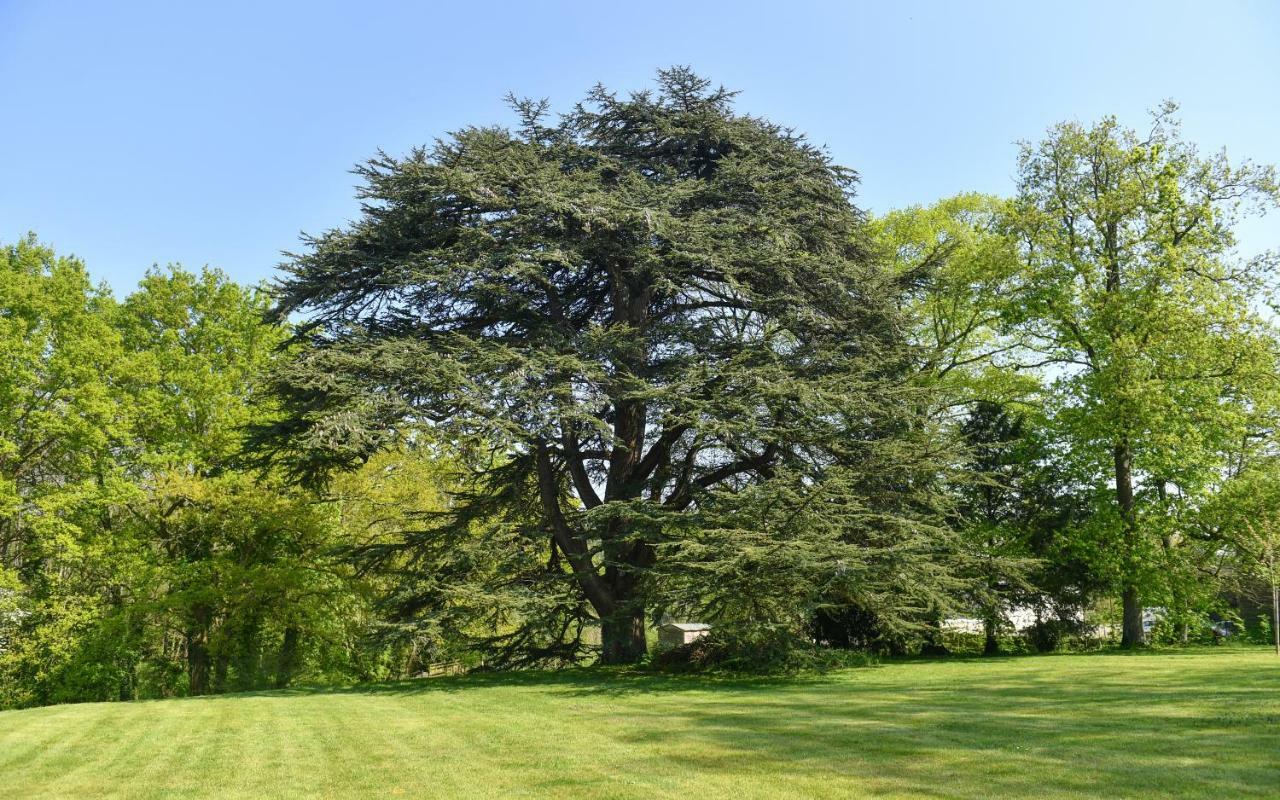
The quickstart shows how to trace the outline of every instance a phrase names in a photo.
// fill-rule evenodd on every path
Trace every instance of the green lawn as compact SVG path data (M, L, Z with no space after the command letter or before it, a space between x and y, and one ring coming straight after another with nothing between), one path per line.
M1263 649L1221 649L1169 654L1057 656L892 663L815 678L788 680L712 680L581 672L437 679L341 691L291 691L125 704L85 704L0 713L0 797L437 797L746 798L769 797L1278 797L1280 792L1280 661Z

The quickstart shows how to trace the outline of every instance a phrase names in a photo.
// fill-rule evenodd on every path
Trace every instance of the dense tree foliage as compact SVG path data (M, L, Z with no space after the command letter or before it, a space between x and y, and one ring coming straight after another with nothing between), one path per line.
M109 456L121 415L108 380L122 356L119 333L110 325L111 299L93 288L81 262L57 256L31 238L0 251L0 428L0 564L33 578L44 559L53 557L75 537L84 500L101 494L118 469Z
M1021 250L1022 267L1008 321L1020 333L1020 345L1057 370L1049 380L1054 416L1082 477L1113 496L1098 512L1112 517L1098 528L1124 605L1123 642L1132 647L1143 639L1141 589L1155 581L1167 491L1196 495L1219 478L1232 447L1251 433L1252 415L1274 390L1276 367L1273 330L1256 308L1269 299L1270 258L1241 261L1234 253L1233 225L1241 211L1280 199L1273 169L1229 162L1224 154L1204 158L1180 137L1171 105L1155 113L1150 131L1143 136L1109 119L1089 128L1071 122L1055 127L1043 142L1024 146L1020 160L1019 191L1009 223Z
M767 121L733 113L730 94L680 68L660 74L660 91L621 98L600 88L552 127L541 104L518 102L521 129L472 128L402 159L380 156L361 168L363 215L352 227L328 232L288 264L280 290L283 312L302 314L301 356L281 371L277 385L286 415L260 438L305 471L350 466L425 425L450 438L480 436L494 448L488 462L471 461L476 485L437 531L445 538L466 537L478 514L507 513L547 550L550 569L564 574L601 624L605 662L634 662L646 653L646 614L677 609L779 622L844 582L847 594L891 617L937 587L926 558L934 515L928 485L936 469L908 376L911 356L896 303L896 283L866 249L861 215L849 201L854 177L800 137ZM560 610L577 615L584 605L565 601ZM499 513L494 497L512 505Z
M265 295L235 285L218 272L153 271L123 303L91 287L81 264L26 240L5 250L0 346L5 349L6 470L0 628L0 701L11 704L207 692L288 683L296 674L325 675L346 670L355 634L347 624L362 601L351 580L351 568L331 554L341 534L330 509L274 478L237 471L242 425L271 409L254 404L254 391L286 332L264 323Z
M239 286L217 270L152 269L123 300L92 284L84 265L29 238L0 249L0 706L213 693L314 681L362 681L485 666L496 669L598 662L789 669L819 662L818 647L944 653L950 647L1052 649L1070 641L1183 642L1222 635L1247 618L1250 635L1280 644L1279 338L1271 313L1275 255L1239 256L1233 226L1280 198L1272 168L1201 154L1182 138L1169 104L1141 135L1108 118L1092 126L1066 122L1022 149L1013 198L966 194L873 217L854 205L855 175L791 129L735 111L732 94L681 68L660 72L657 91L620 96L600 88L556 120L545 103L513 100L518 127L471 127L400 157L381 154L359 167L361 211L355 222L308 239L273 288ZM654 654L653 627L671 619L710 621L714 633L695 646Z

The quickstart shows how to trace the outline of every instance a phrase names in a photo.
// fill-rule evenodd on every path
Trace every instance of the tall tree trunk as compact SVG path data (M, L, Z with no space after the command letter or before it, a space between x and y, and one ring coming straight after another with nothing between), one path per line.
M227 691L227 678L230 660L228 655L224 652L220 652L213 660L213 675L211 687L212 694L220 694Z
M236 668L233 689L240 691L260 688L266 684L267 678L262 668L261 613L256 609L249 612L247 619L240 620L232 638L233 648L227 661ZM217 691L226 691L226 668L223 666L222 682Z
M213 612L206 606L200 605L193 608L193 622L186 633L186 645L188 680L188 693L193 696L207 694L210 687L211 660L208 645L208 636Z
M601 629L602 641L601 664L631 664L639 661L647 654L645 615L643 609L634 609L628 612L616 614L611 618L603 619Z
M984 655L999 655L999 642L997 636L997 622L994 614L989 613L984 620Z
M285 688L290 684L296 671L299 648L300 631L296 626L290 625L285 630L279 653L275 681L275 688Z
M606 556L612 563L606 567L604 576L614 602L611 613L601 615L602 654L601 662L607 664L631 664L642 660L647 653L646 624L645 607L641 599L638 577L653 561L654 556L650 547L642 543L629 543L622 547L612 546L606 547Z
M1142 614L1142 608L1136 588L1127 585L1122 594L1123 614L1121 647L1128 649L1140 646L1143 642L1144 636Z
M1132 450L1126 439L1114 447L1116 495L1124 530L1123 551L1123 585L1122 596L1123 614L1121 648L1133 648L1143 644L1144 636L1142 620L1142 609L1136 584L1137 531L1132 478Z
M199 635L188 633L187 640L188 694L194 696L207 694L209 689L210 663L209 653L207 648Z
M949 655L949 651L945 644L943 633L943 619L941 611L935 609L931 616L930 623L925 631L920 653L923 656L940 656Z
M647 653L646 616L637 575L653 564L654 554L650 545L629 539L626 523L616 518L608 524L604 536L605 578L614 604L608 615L602 617L602 664L627 664L639 662ZM641 496L645 479L640 467L643 457L649 410L646 402L632 397L623 388L625 381L621 380L610 394L614 404L613 440L604 490L604 502L628 502ZM648 320L653 287L632 272L631 265L611 264L609 269L613 324L628 327L637 332L643 330ZM643 375L648 363L646 340L642 334L629 337L616 349L613 358L620 375Z
M1273 614L1272 621L1272 627L1276 654L1280 657L1280 587L1273 577L1272 584Z
M984 655L996 655L1000 652L997 635L1001 612L1001 605L996 600L999 583L999 578L993 565L993 559L987 559L986 584L989 601L984 611ZM995 525L997 520L993 502L993 493L990 487L986 487L987 503L987 520ZM986 544L988 553L995 554L996 543L994 537L988 537Z

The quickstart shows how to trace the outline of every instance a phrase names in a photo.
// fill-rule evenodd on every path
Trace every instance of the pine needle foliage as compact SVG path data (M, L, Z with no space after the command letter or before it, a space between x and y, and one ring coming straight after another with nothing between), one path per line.
M281 313L299 317L298 355L275 376L284 417L257 431L257 444L304 479L319 480L423 432L453 443L485 443L489 457L471 459L470 489L412 541L416 549L474 541L475 525L495 523L544 548L544 574L573 590L550 605L563 617L585 613L600 621L604 662L629 663L644 656L647 615L668 611L796 625L840 584L841 595L876 605L887 618L903 614L939 587L938 567L930 558L945 449L926 422L894 276L870 253L862 214L852 201L857 177L792 129L733 110L734 94L683 68L659 71L656 90L621 96L600 87L554 121L545 102L512 99L519 127L469 127L399 158L381 152L359 168L361 215L349 225L307 239L278 286Z

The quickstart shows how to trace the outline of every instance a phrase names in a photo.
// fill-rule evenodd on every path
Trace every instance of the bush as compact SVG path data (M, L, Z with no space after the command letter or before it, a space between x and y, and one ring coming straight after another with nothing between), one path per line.
M869 663L872 657L865 653L820 647L783 626L752 626L716 628L693 642L677 647L658 651L651 660L653 668L673 672L722 672L764 674L789 674L806 671L819 671L848 666L860 666Z
M136 675L134 693L135 699L157 699L174 697L183 695L186 690L186 673L181 664L171 659L144 659L138 665Z
M821 608L812 615L807 624L808 640L830 648L859 651L880 655L902 656L919 649L923 640L918 631L909 633L887 626L877 613L854 602Z
M1259 612L1256 617L1254 625L1246 627L1246 635L1251 642L1258 644L1270 645L1274 643L1272 629L1272 624L1269 613L1265 612Z
M1051 617L1036 622L1025 631L1024 635L1036 652L1045 653L1061 649L1082 650L1093 649L1098 643L1090 637L1088 626L1084 623L1076 620Z

